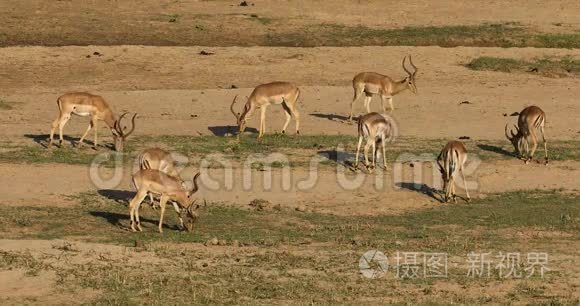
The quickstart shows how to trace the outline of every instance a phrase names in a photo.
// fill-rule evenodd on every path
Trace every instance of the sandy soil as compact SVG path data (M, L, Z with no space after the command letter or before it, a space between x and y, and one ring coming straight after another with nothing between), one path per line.
M466 135L476 139L503 139L503 125L514 118L504 116L532 104L540 105L547 113L547 133L549 138L572 139L580 136L574 124L576 118L567 114L579 112L577 79L573 78L554 79L531 75L490 72L474 72L460 65L471 58L483 55L513 56L513 50L497 48L460 48L446 49L435 47L412 48L406 47L321 48L304 49L288 48L216 48L213 56L196 56L200 48L140 47L74 47L52 48L33 47L29 48L5 48L0 50L0 64L5 62L2 99L14 103L14 110L1 112L0 133L9 136L9 140L22 141L24 134L47 134L51 123L57 115L56 98L65 91L88 90L102 95L119 111L137 111L140 115L136 134L180 134L189 135L210 134L220 127L235 124L228 107L234 95L248 96L253 86L276 79L293 81L303 89L300 108L302 132L306 134L355 134L355 127L343 123L352 97L351 79L357 71L376 70L398 77L404 76L399 62L405 54L412 54L420 70L417 82L419 90L417 95L405 92L395 97L395 117L400 127L400 135L433 138L453 138ZM568 55L580 56L579 50L518 49L517 57L526 58ZM267 122L268 131L280 131L284 116L281 107L271 107ZM65 130L74 135L82 133L88 121L74 117ZM97 49L106 59L86 59L83 55L90 54ZM380 110L380 100L376 97L372 103L373 110ZM235 85L242 89L205 89ZM356 112L362 112L362 99L355 104ZM258 116L254 116L250 126L257 125ZM466 99L473 104L457 105ZM23 119L30 124L22 125Z
M441 183L439 174L428 163L423 166L423 174L418 176L414 172L418 164L412 168L405 163L397 176L392 168L385 173L365 174L354 174L340 166L338 171L322 169L313 175L305 169L288 169L288 173L275 168L271 173L252 170L233 169L231 180L226 180L222 169L209 169L201 178L200 200L246 207L253 199L264 199L275 205L280 204L282 208L293 209L302 206L311 211L344 215L398 214L408 211L439 205L440 195L434 194L432 188L440 189ZM65 196L81 192L97 190L102 196L118 198L121 193L123 202L129 200L134 191L130 184L130 169L126 169L119 185L103 186L94 184L86 167L66 165L47 165L37 166L0 164L0 170L7 175L0 177L3 197L0 205L29 206L67 206L75 203ZM473 198L491 193L533 189L549 190L561 188L570 192L580 192L580 184L577 179L580 174L580 162L553 162L547 166L533 164L528 166L516 161L500 161L481 164L474 172L467 175L468 187ZM188 181L196 169L185 169L182 175ZM112 174L112 170L103 170L102 175L106 177ZM54 173L67 173L67 176L55 176ZM462 190L464 184L460 181L458 190Z

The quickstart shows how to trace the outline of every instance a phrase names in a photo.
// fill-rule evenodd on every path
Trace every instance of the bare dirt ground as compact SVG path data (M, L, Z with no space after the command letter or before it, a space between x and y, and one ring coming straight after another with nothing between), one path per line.
M519 75L497 72L474 72L461 65L478 56L513 56L513 50L496 48L378 47L346 48L211 48L217 54L210 56L196 55L203 48L145 47L128 47L3 48L0 52L0 62L6 63L3 70L3 99L17 104L0 119L1 131L17 140L30 133L48 133L51 123L57 115L56 98L65 91L86 90L101 94L119 111L136 111L141 115L136 133L150 135L176 134L187 135L212 134L211 128L235 124L229 105L235 95L248 96L254 86L272 80L286 80L294 82L302 88L301 103L301 132L308 134L355 134L355 127L343 123L352 99L352 78L357 71L377 70L401 78L405 75L400 63L404 55L412 54L420 70L417 81L419 94L403 93L394 98L395 114L401 135L434 138L469 136L476 139L503 139L503 125L514 118L502 116L522 109L528 105L537 104L547 112L547 134L558 139L577 139L580 135L574 124L575 118L566 114L579 113L577 80L573 78L554 79L530 75ZM517 51L517 57L526 58L549 56L580 55L577 50L539 49L530 48ZM270 107L267 126L269 131L280 131L284 116L281 107ZM70 133L81 134L87 121L75 117L66 129ZM101 58L84 58L97 50L105 56ZM380 98L374 98L372 104L373 110L380 110ZM362 99L354 105L358 114L362 111ZM216 87L229 88L233 85L244 89L215 89ZM251 126L255 126L259 116L254 116ZM468 100L473 104L458 104ZM22 126L22 120L30 123Z
M0 141L9 145L40 146L33 140L48 133L52 121L57 116L56 97L67 91L89 91L104 96L117 111L139 112L135 135L220 135L235 123L228 107L234 95L247 96L255 85L276 80L294 81L301 89L301 133L308 135L355 135L356 127L345 123L352 97L351 78L359 71L378 71L398 78L404 76L400 60L410 53L420 70L417 79L418 94L404 93L394 98L394 115L400 135L426 139L454 139L467 135L473 140L503 140L503 126L515 118L508 115L534 103L547 112L546 132L549 140L580 140L577 116L580 112L578 79L573 77L549 78L536 75L468 70L464 65L475 57L490 56L524 59L570 56L580 58L579 49L440 47L332 47L298 48L272 47L272 36L304 31L310 26L329 25L377 28L399 28L410 26L478 25L484 23L516 23L538 33L576 33L580 27L579 1L555 1L548 10L545 4L526 1L492 1L484 4L466 1L408 1L395 8L380 1L286 1L250 1L249 7L239 7L239 1L75 1L9 1L0 1L0 46L0 65L0 102L9 103L11 110L0 109ZM327 271L320 270L321 261L348 258L358 259L361 246L354 250L336 242L318 245L298 245L234 247L205 247L200 243L155 242L143 252L109 243L84 243L85 236L57 237L73 241L72 248L53 240L0 240L0 301L14 303L61 304L80 297L88 301L101 297L102 291L86 288L121 291L131 282L148 276L130 274L142 269L151 275L162 275L166 265L173 275L193 267L196 275L205 275L207 265L222 272L231 266L245 277L271 281L284 289L293 279L320 280ZM295 186L309 174L304 166L292 169L291 190L281 189L282 169L273 170L273 189L264 191L261 172L251 172L256 183L248 191L241 188L242 169L234 169L234 185L231 190L202 188L200 196L208 201L247 209L249 201L260 198L290 209L305 207L306 212L341 216L403 215L443 205L425 189L410 189L411 168L406 168L401 182L407 187L398 188L391 171L376 177L366 175L361 187L352 192L338 185L334 169L324 167L314 188L299 191ZM433 295L438 302L515 302L532 303L541 291L543 301L555 298L578 302L578 242L573 235L551 231L530 226L490 232L520 239L514 246L521 250L548 249L554 256L553 266L559 273L548 283L510 281L479 284L440 281L433 284L397 283L398 295L387 297L392 302L406 301L405 296L419 296L414 301L428 303ZM0 206L18 209L78 208L77 194L96 191L85 166L58 164L0 164ZM492 194L522 190L560 190L568 194L579 194L579 161L556 161L547 166L526 165L514 159L486 161L470 176L477 185L471 197L484 198ZM315 259L317 265L280 274L257 266L254 257ZM64 289L60 285L90 275L92 268L107 271L115 286L90 284ZM374 304L384 299L341 287L342 295L359 297L328 302L345 303L363 300ZM281 106L269 109L267 132L280 131L284 116ZM154 289L168 284L161 276L137 291L141 297L166 297ZM76 137L84 131L89 120L73 117L64 133ZM349 268L330 274L357 288L361 278ZM242 297L242 303L262 302L258 285L248 293L225 289ZM207 297L210 281L198 280L195 293L208 299L195 302L216 302L215 296ZM129 168L124 169L124 180L113 189L129 191ZM472 240L481 241L489 230L474 228ZM403 247L418 247L413 237L401 237ZM337 288L327 278L317 287L319 291ZM562 212L561 221L579 222L577 217ZM22 237L42 235L36 229L25 229ZM438 186L438 178L426 177L425 186ZM0 223L0 231L9 238L16 234ZM110 134L101 124L100 133L104 141L110 141ZM378 97L371 103L373 110L381 109ZM219 178L224 170L210 169L211 174ZM123 303L131 300L98 300L105 303ZM446 227L452 240L457 234L451 226ZM355 104L356 113L362 112L362 100ZM292 298L271 300L291 304ZM14 253L26 259L22 262L11 257ZM257 127L256 114L248 126ZM27 219L17 219L16 223L29 224ZM181 253L195 258L188 262ZM385 185L376 189L376 180ZM199 55L203 50L214 54ZM550 240L537 239L543 234ZM402 247L389 245L389 250Z
M223 203L249 209L248 203L255 199L262 199L283 207L293 209L302 206L311 211L341 215L357 215L398 214L423 208L440 205L440 195L432 195L421 185L441 187L442 183L437 171L433 172L431 164L425 164L423 174L418 178L413 169L406 164L400 177L394 177L392 168L387 173L363 174L355 175L339 166L339 172L327 169L318 170L315 178L306 169L296 168L287 173L278 169L273 169L271 174L258 171L245 172L241 169L234 169L231 181L225 179L224 169L210 169L201 179L202 188L198 197L211 203ZM96 189L86 166L56 165L29 166L25 165L0 165L0 170L5 174L0 180L0 184L4 190L0 205L21 206L34 206L38 204L65 207L76 204L68 196ZM534 165L530 166L510 161L483 163L475 172L468 175L471 192L471 196L475 198L489 194L521 190L545 190L562 189L574 193L580 192L580 185L577 178L580 173L580 163L571 161L565 162L553 162L548 166ZM125 169L120 185L109 187L113 189L132 191L130 184L130 169ZM198 169L185 169L181 174L189 178ZM246 173L250 174L250 187L244 187L243 183ZM102 173L103 178L112 175L113 171L105 169ZM54 176L55 171L69 174L65 176ZM305 183L309 178L314 180L312 184ZM412 186L413 182L418 184L415 190ZM230 186L225 182L232 182ZM284 180L287 175L288 181Z

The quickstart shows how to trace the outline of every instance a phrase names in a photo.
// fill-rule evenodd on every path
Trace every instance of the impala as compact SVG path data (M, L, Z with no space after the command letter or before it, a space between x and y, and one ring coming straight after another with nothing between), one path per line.
M394 128L391 120L386 118L385 116L375 112L374 112L359 116L358 123L358 142L354 168L358 170L359 156L360 150L363 140L366 139L364 150L365 165L367 169L371 168L368 163L368 151L372 146L372 168L376 167L376 161L375 157L377 152L376 145L381 142L384 169L386 170L387 168L385 149L386 142L392 140L394 136Z
M234 106L236 102L237 96L235 96L231 105L230 109L236 119L239 131L238 136L244 132L247 122L256 108L260 108L261 112L260 125L258 138L262 138L265 132L265 122L267 107L271 105L282 104L286 115L286 120L281 133L285 133L286 129L289 124L292 116L296 123L296 134L299 134L300 115L297 109L297 103L300 93L299 88L292 84L287 82L273 82L260 85L255 88L248 99L241 113L235 111Z
M508 125L505 126L505 137L511 142L515 149L516 154L527 164L532 160L538 145L538 138L536 133L536 129L539 129L543 140L545 155L545 163L548 163L547 143L545 138L544 129L546 116L543 110L536 106L528 106L519 114L518 123L515 127L516 133L510 130L511 138L508 134ZM532 148L530 153L529 145L530 139L532 142Z
M140 206L147 194L152 193L160 195L160 218L158 227L161 234L163 232L162 227L166 203L170 200L177 202L174 206L179 216L180 225L190 231L193 229L193 224L198 216L193 207L195 200L193 197L198 189L197 179L201 173L197 173L193 179L193 190L187 191L182 180L176 177L170 176L158 170L150 169L142 169L133 175L132 180L134 186L137 191L136 196L129 202L129 207L131 226L132 231L136 231L135 225L138 231L142 231L140 224L139 212ZM188 222L184 224L182 217L182 211L187 212ZM195 209L200 207L196 205Z
M179 173L175 167L175 163L170 153L160 148L149 148L142 152L138 158L139 168L142 169L151 169L158 170L167 174L173 177L179 178ZM153 194L149 193L150 202L151 206L155 209L157 208L154 204ZM172 202L176 211L179 213L179 209L175 202Z
M84 140L90 130L94 128L94 148L98 148L98 130L97 126L98 120L103 120L111 130L114 140L114 147L116 151L122 151L124 142L129 135L134 131L136 113L132 118L132 126L129 132L125 133L120 122L127 113L122 114L118 120L110 107L102 97L83 92L73 92L62 95L58 98L57 103L60 112L58 117L53 121L50 133L50 140L47 148L52 147L54 133L57 127L59 128L59 143L61 147L63 143L63 129L73 114L83 117L90 117L91 120L87 129L78 142L80 147L84 144Z
M370 113L370 103L373 96L377 95L381 95L382 109L386 113L385 100L388 100L391 113L394 109L393 102L393 96L398 94L407 89L416 94L417 90L415 82L415 77L418 70L412 61L411 56L409 56L409 62L413 69L413 72L409 71L405 65L406 57L403 57L402 66L408 76L401 80L396 81L387 76L378 73L370 72L363 72L356 75L353 79L354 96L351 105L350 115L348 120L352 121L354 105L358 98L364 93L366 95L364 103L367 113Z
M456 203L455 180L460 171L464 182L464 186L467 196L467 201L470 202L470 197L468 191L464 174L464 165L467 159L467 151L463 143L459 141L449 141L442 150L437 159L437 163L442 176L442 179L444 183L443 188L445 195L444 202L448 202L451 196Z

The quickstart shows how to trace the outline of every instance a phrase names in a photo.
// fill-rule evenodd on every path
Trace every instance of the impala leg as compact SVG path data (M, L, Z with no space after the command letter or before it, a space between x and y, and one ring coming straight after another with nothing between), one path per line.
M376 157L377 153L376 146L376 140L372 142L372 167L375 168L376 168Z
M393 112L394 111L393 98L392 96L388 97L387 98L389 104L390 110L390 112Z
M360 149L362 145L363 137L361 136L359 136L357 147L356 155L355 160L354 168L358 170L359 158Z
M538 142L538 140L536 134L532 132L531 134L532 142L532 148L530 153L529 160L532 161L536 150L537 150Z
M529 138L527 135L525 138L524 149L525 147L525 163L527 164L529 161L530 159Z
M387 111L385 107L385 103L387 99L387 97L382 95L381 96L381 104L383 112L386 113Z
M160 233L163 233L163 229L162 228L163 224L163 220L166 206L166 204L169 199L166 195L162 195L160 199L160 208L161 206L160 213L160 218L158 227Z
M150 193L148 194L151 206L155 211L157 207L155 205L154 198L152 193Z
M62 145L64 140L63 135L63 131L64 127L68 121L69 119L70 121L70 115L63 117L61 121L59 123L59 142L62 147Z
M138 231L142 232L142 229L140 225L140 213L139 215L140 209L142 203L141 201L137 203L135 209L134 207L135 214L135 218Z
M61 116L59 115L53 122L51 126L50 136L49 141L48 148L50 148L52 146L53 142L54 133L59 124L60 120L61 120Z
M387 170L386 151L386 147L385 149L386 144L385 146L386 141L383 136L382 143L382 152L383 158L384 170Z
M179 206L176 202L172 201L172 204L174 209L177 214L179 221L181 230L182 229L185 229L183 220L181 216L181 210Z
M261 139L265 133L266 117L267 106L265 105L261 107L261 111L260 128L258 138Z
M371 95L367 95L365 98L364 102L367 113L370 113L370 104L372 97Z
M299 130L300 124L300 114L297 108L297 100L294 104L290 109L291 111L295 121L296 129L296 134L300 134L300 128ZM297 96L296 100L298 99L298 97Z
M97 149L98 147L98 120L95 119L93 123L94 133L94 148Z
M350 113L348 121L351 122L352 120L354 108L354 105L356 101L360 96L362 93L364 89L365 88L359 89L358 90L355 86L354 91L354 96L350 106Z
M285 109L285 112L286 120L283 127L282 132L284 135L286 132L287 126L288 126L291 120L292 116L290 112L290 111Z
M130 225L133 232L135 232L136 231L135 226L135 209L140 202L142 202L145 197L146 197L147 193L145 190L138 190L138 191L134 198L130 201L129 205L130 221Z
M545 137L544 131L544 127L542 126L540 126L540 130L543 142L545 154L545 162L548 163L547 143Z
M368 152L372 144L369 136L369 139L367 139L367 143L365 144L364 151L365 162L364 163L367 169L371 168L370 167L368 157Z
M85 137L86 137L90 130L93 128L94 124L94 120L92 118L87 129L83 135L81 137L78 144L80 148L82 145L83 147Z
M457 203L457 191L455 189L455 176L452 176L451 179L451 195L453 198L453 203Z

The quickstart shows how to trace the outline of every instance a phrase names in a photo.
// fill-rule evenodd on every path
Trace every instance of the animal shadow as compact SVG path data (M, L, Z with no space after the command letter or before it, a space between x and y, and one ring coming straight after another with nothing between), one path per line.
M318 151L317 154L324 159L334 162L347 168L351 168L353 166L353 162L350 160L354 160L354 154L346 152L333 150L321 150L323 151Z
M130 228L126 227L129 223L129 214L116 213L112 212L102 211L90 211L89 214L95 217L104 219L108 222L113 225L130 231ZM146 218L140 215L140 220L142 224L145 223L149 223L156 226L158 225L158 220ZM174 229L173 227L169 227L164 224L163 227L165 228Z
M336 114L331 114L315 113L311 113L310 115L318 118L322 118L327 119L333 121L340 122L342 123L347 122L348 118L347 116L344 116ZM358 117L354 117L353 120L356 121Z
M482 150L491 152L499 154L506 156L514 157L515 156L514 153L508 151L500 147L492 145L482 144L478 144L478 147Z
M31 134L25 134L24 136L32 140L36 143L44 147L44 148L48 148L49 138L50 135L46 134L37 134L39 135ZM78 142L80 139L80 137L72 137L67 135L63 135L64 141L69 143L72 147L78 147ZM109 149L114 150L114 145L111 143L103 143L98 146ZM89 139L84 139L84 146L90 147L94 146L93 140ZM55 135L53 142L58 148L59 142L58 135ZM68 144L63 144L64 147Z
M238 127L236 126L209 126L208 129L211 132L216 136L224 136L227 134L233 135L237 134ZM258 133L258 130L254 128L248 127L246 127L245 132Z
M114 201L119 204L128 205L129 201L135 196L136 192L123 190L105 189L101 189L97 191L99 195L100 195Z
M417 192L419 192L428 196L438 201L443 203L444 201L438 190L435 189L425 184L418 184L410 182L402 182L400 183L396 183L396 186L405 189Z

